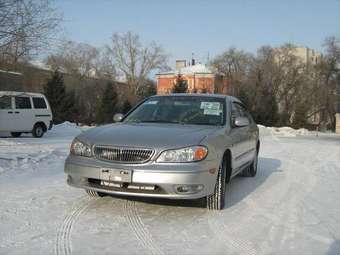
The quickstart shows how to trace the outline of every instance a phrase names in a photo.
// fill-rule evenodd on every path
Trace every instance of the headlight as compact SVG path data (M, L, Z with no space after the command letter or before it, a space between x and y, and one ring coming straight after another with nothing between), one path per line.
M70 152L71 154L79 156L91 157L91 147L86 144L76 139L74 139L71 145Z
M173 150L169 150L163 151L156 161L157 162L193 162L202 160L206 157L208 153L208 149L206 147L202 146L191 146L193 147L189 147Z

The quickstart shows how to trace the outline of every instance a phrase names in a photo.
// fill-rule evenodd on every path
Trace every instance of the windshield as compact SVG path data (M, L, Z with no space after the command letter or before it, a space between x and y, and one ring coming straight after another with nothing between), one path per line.
M123 120L124 123L139 122L169 123L187 124L196 125L223 125L225 121L225 111L226 113L225 99L222 98L190 96L164 96L162 97L153 97L147 100L139 106Z

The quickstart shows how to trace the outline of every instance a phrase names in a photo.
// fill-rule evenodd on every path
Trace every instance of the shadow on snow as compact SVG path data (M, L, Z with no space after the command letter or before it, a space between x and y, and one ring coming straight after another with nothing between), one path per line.
M281 165L281 161L273 158L259 157L259 166L258 170L257 175L253 178L240 177L238 176L232 179L227 188L225 208L226 209L233 206L244 199L248 195L264 183L268 177L272 174L276 172L281 172L283 171L278 169ZM202 200L199 199L195 200L189 200L167 199L157 198L135 197L130 197L115 195L111 196L116 197L125 198L130 200L153 204L157 204L167 206L195 207L202 207L203 205Z

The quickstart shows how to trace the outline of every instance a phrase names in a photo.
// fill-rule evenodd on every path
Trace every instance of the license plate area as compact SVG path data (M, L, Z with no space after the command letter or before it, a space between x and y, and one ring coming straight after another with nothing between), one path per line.
M102 168L100 174L100 179L103 181L113 182L130 183L132 182L132 170L120 169L116 169Z

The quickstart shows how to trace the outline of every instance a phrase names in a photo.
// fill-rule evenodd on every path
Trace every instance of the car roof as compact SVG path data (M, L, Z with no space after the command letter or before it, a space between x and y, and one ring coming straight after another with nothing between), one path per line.
M40 93L25 92L11 91L0 91L0 97L5 96L35 96L44 97L44 95Z
M182 96L193 97L205 97L220 98L224 98L228 100L229 101L242 103L238 98L228 95L221 94L217 94L199 93L172 93L174 94L159 95L155 95L151 97L160 97L175 96L173 97L179 96L184 97Z

